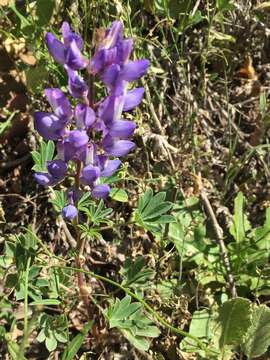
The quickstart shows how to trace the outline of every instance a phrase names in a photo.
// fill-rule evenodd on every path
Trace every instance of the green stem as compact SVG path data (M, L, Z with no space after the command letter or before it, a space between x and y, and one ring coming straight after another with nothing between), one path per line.
M27 260L26 268L25 273L24 293L24 332L22 344L21 343L20 356L19 354L20 359L23 359L24 357L24 353L26 345L27 347L29 331L28 330L28 291L29 273L31 261L31 257L30 256Z
M78 227L79 221L79 216L77 216L74 222L74 224L76 232L76 243L77 241L76 249L77 253L75 259L75 263L77 267L81 269L82 268L82 264L81 257L83 256L85 241L82 237L80 231ZM78 275L78 282L79 292L82 300L90 316L89 310L89 306L90 302L89 301L88 292L87 288L85 284L85 280L83 272L79 272ZM80 160L77 160L76 166L75 187L78 191L80 187L80 176L82 164Z
M141 303L148 311L151 314L159 321L159 323L163 325L175 333L182 336L187 337L195 341L199 348L209 353L217 354L217 352L213 350L209 350L207 346L200 340L196 337L181 329L175 327L170 324L155 311L147 302L125 287L112 280L101 275L95 274L97 273L87 271L82 269L70 267L66 267L60 268L67 270L72 270L78 272L84 273L97 279L108 283L119 288L132 297ZM59 266L54 265L58 268Z

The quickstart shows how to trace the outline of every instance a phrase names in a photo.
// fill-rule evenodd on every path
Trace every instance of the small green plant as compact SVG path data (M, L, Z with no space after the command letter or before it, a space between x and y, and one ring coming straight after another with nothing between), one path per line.
M174 217L166 213L172 208L172 203L165 201L166 196L166 192L161 192L154 195L152 189L150 188L145 191L147 192L139 198L138 207L134 213L134 220L136 224L146 229L155 233L159 231L161 224L166 224L174 221Z
M41 329L36 339L40 342L45 342L46 348L51 352L55 350L57 346L58 342L63 343L68 343L68 334L67 321L66 317L62 315L56 316L49 315L43 312L39 319L39 325Z
M160 333L159 329L155 326L151 320L147 318L143 311L143 307L141 303L137 302L131 302L131 298L128 294L121 300L117 299L106 311L106 315L109 321L110 327L111 328L117 327L129 341L136 347L141 350L148 351L150 344L149 338L153 338L158 337Z

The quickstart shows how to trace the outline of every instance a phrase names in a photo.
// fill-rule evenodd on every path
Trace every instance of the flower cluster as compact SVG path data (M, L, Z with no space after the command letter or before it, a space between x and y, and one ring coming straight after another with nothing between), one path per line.
M141 102L144 92L143 88L129 89L129 84L143 76L147 71L150 62L146 59L133 61L129 60L133 47L133 40L123 38L123 24L116 20L100 41L92 58L88 60L82 55L83 43L82 37L72 31L68 23L64 22L61 29L62 31L63 43L50 32L46 34L46 43L49 51L54 60L63 65L68 77L68 89L71 96L77 100L77 104L73 110L69 100L59 88L46 89L45 94L52 109L52 113L42 112L36 112L34 122L35 128L45 140L52 140L57 142L57 154L54 160L47 162L47 173L34 173L35 180L40 184L46 186L52 186L63 180L67 176L69 161L76 162L80 184L90 186L93 198L107 198L111 188L101 178L112 176L119 168L122 162L117 158L127 155L136 145L128 139L133 135L136 125L133 121L122 119L122 113L133 109ZM84 68L93 79L96 75L106 86L107 96L95 103L88 86L78 71ZM70 189L68 193L69 204L63 209L63 215L70 219L78 215L76 207L78 190Z

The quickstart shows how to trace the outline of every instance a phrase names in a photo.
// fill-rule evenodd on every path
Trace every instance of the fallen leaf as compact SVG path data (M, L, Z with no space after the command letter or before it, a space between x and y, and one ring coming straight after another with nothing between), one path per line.
M255 70L253 66L252 59L249 55L247 56L246 56L244 60L244 64L242 68L241 67L238 73L240 77L245 78L252 80L257 80L258 77Z
M8 6L14 1L11 0L0 0L0 6Z
M20 58L25 64L34 66L35 65L37 61L35 57L31 52L26 52L28 53L20 53L19 56Z

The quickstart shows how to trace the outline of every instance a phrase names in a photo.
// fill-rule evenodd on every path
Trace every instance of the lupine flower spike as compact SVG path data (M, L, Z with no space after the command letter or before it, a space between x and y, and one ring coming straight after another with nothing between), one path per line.
M92 197L105 199L110 193L110 186L99 179L111 176L120 168L121 162L119 158L127 155L136 145L130 140L137 126L133 121L125 120L122 113L133 109L140 104L145 90L141 87L129 89L129 84L146 74L150 62L146 59L133 61L129 60L133 47L133 40L123 38L123 26L121 22L115 21L98 45L93 57L88 61L83 54L83 40L79 35L72 31L68 23L64 22L61 28L63 41L58 40L51 32L46 34L46 42L49 52L55 61L63 65L68 77L68 89L71 97L77 99L77 104L73 110L69 99L59 88L45 89L45 94L53 112L35 112L34 127L44 139L56 141L57 154L54 160L47 162L47 173L34 173L35 180L41 185L53 186L64 180L67 174L70 162L82 163L79 180L82 189L86 186L90 187ZM93 105L93 99L89 99L89 87L78 71L86 68L91 77L98 76L106 87L107 96ZM68 193L69 204L63 209L63 216L71 220L79 214L76 205L78 198L78 192L72 188ZM98 141L94 141L93 134L99 134Z

